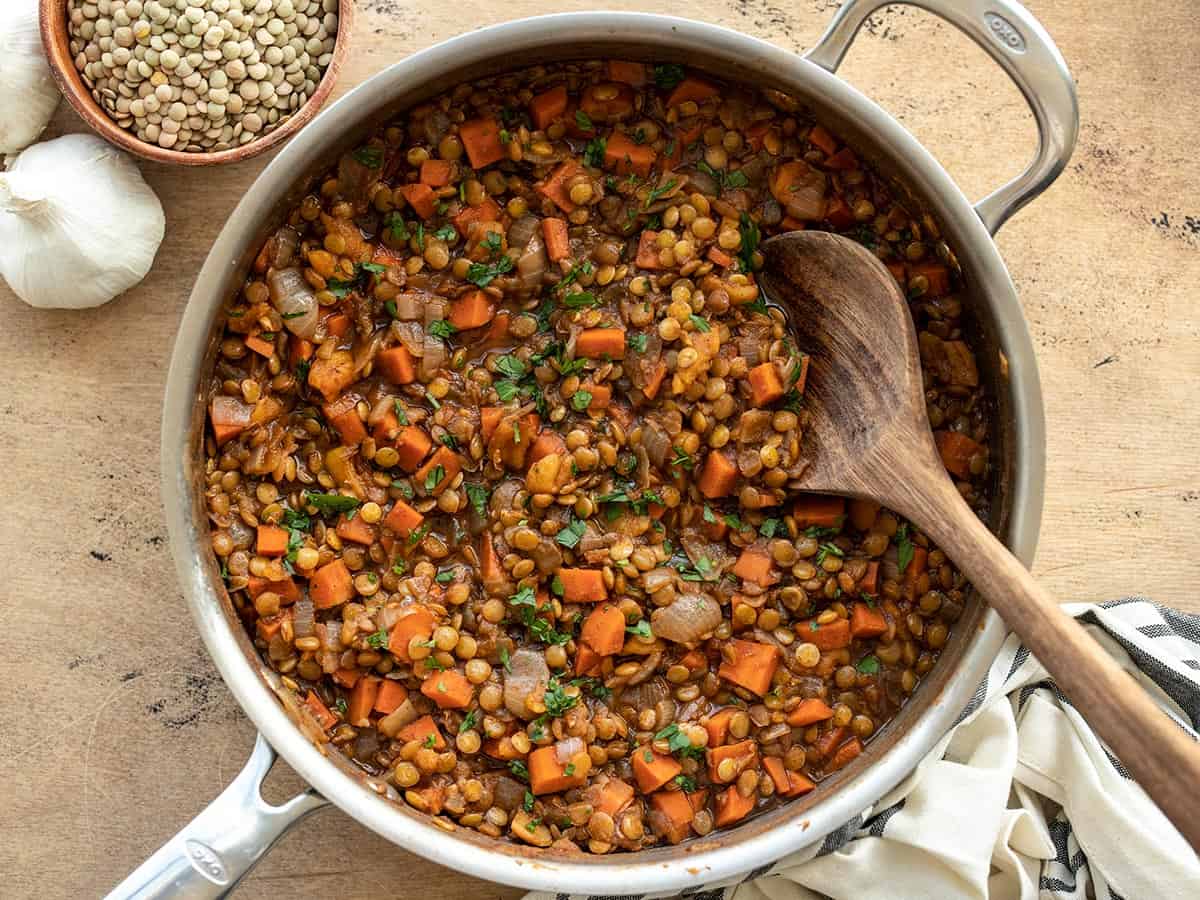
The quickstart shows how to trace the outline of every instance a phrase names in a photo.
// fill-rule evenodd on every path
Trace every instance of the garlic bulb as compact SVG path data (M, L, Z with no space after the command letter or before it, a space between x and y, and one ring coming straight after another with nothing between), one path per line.
M128 157L93 134L72 134L32 146L15 157L8 171L0 172L0 273L15 293L32 306L47 308L82 308L101 305L141 281L149 269L164 235L165 219L160 202Z
M0 118L0 156L20 151L37 139L49 121L60 99L60 95L44 53L39 31L38 0L1 0L0 5L0 107L6 111Z

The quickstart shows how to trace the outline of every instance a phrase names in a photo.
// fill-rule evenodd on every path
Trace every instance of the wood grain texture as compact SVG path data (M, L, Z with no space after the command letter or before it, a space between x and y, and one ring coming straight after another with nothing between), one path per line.
M916 332L898 282L871 251L840 235L805 230L776 236L763 243L764 269L759 279L767 296L787 311L792 322L804 323L800 348L812 356L805 399L811 418L805 437L820 449L814 462L799 476L799 486L814 491L875 499L905 516L941 548L1044 665L1064 693L1194 848L1200 849L1200 818L1195 815L1193 799L1200 790L1200 746L1183 732L1076 621L1059 610L1055 599L1008 551L966 503L947 474L929 429Z
M0 603L10 635L34 648L0 658L0 677L7 686L0 742L0 873L7 898L96 896L115 883L222 789L252 748L252 728L222 685L193 630L168 556L157 488L159 406L175 327L198 268L223 221L267 159L193 173L150 163L141 167L167 209L167 238L145 283L100 310L74 313L30 310L0 284L0 455L9 462L0 522ZM1057 41L1079 83L1084 129L1073 162L1054 187L1005 226L998 239L1028 316L1039 359L1048 421L1048 483L1036 574L1059 599L1104 599L1137 592L1198 613L1200 488L1194 470L1200 450L1200 320L1193 297L1200 278L1200 209L1189 186L1200 183L1194 131L1200 98L1186 78L1200 49L1188 6L1163 0L1107 5L1102 16L1085 0L1029 0L1028 4ZM948 167L969 197L979 197L1023 166L1033 149L1033 127L1017 92L967 39L918 10L893 7L855 45L841 72L896 116ZM508 898L521 893L456 875L392 846L334 810L315 814L281 842L237 892L244 898ZM402 56L464 30L524 15L594 7L585 0L522 0L473 6L469 18L450 4L425 8L400 0L359 0L353 48L337 86L337 96ZM801 51L824 29L834 1L700 0L685 12ZM679 6L661 0L607 0L605 7L678 14ZM85 128L64 103L48 136ZM290 776L272 776L282 794Z

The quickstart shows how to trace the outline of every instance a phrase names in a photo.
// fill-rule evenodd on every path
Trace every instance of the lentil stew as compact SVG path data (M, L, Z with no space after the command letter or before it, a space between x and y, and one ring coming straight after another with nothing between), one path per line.
M841 231L872 247L906 288L918 328L931 422L947 469L981 514L987 505L989 415L972 352L963 336L955 266L930 217L913 215L854 153L786 94L724 83L680 67L609 60L535 67L462 85L387 122L318 181L263 246L227 317L211 379L205 489L215 551L232 601L264 658L303 705L309 729L440 823L540 847L605 853L682 842L812 791L856 758L932 669L970 589L944 554L897 516L870 502L801 494L790 487L816 449L804 441L806 358L754 282L762 237L803 227Z

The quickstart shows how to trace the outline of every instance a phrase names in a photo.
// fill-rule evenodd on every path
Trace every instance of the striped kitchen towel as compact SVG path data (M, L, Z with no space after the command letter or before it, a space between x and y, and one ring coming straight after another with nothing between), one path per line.
M1200 860L1061 693L1037 659L1011 634L955 727L898 787L823 841L739 880L687 891L687 900L819 900L826 897L853 900L1066 900L1194 900L1200 896ZM1135 597L1102 604L1069 604L1064 606L1194 739L1200 729L1200 617L1186 615ZM590 900L580 894L527 893L525 900ZM604 900L644 900L675 895L633 894Z

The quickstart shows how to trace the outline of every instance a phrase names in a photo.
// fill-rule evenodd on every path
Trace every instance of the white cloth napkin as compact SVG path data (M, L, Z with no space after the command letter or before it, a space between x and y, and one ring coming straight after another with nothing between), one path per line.
M1011 634L956 726L899 786L866 811L828 836L820 846L803 850L745 878L685 892L689 900L818 900L826 897L859 900L1063 900L1090 897L1109 900L1195 900L1200 897L1200 860L1058 690L1036 658ZM1072 604L1064 606L1194 739L1200 726L1200 617L1185 615L1136 597L1103 604ZM526 900L588 900L580 895L527 893ZM634 893L627 900L673 895Z

